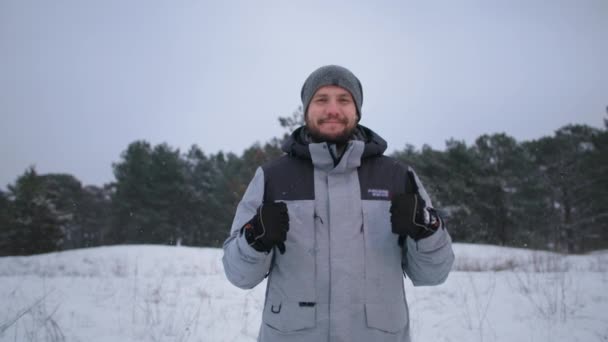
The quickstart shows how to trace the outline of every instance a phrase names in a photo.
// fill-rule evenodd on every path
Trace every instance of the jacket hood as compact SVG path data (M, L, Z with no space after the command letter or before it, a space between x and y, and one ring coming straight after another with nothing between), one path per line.
M363 153L361 159L382 155L387 148L387 144L384 139L370 129L360 124L356 126L356 127L351 140L361 140L365 144ZM301 126L292 132L292 133L282 145L282 150L289 155L304 159L311 159L310 151L308 146L311 142L305 126Z

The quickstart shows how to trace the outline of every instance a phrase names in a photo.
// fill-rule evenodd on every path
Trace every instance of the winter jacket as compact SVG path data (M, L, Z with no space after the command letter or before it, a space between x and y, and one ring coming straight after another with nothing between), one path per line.
M333 158L328 143L308 143L303 137L303 128L297 129L283 146L285 155L258 168L237 208L230 235L224 244L223 266L230 282L243 289L251 289L268 277L266 295L258 342L293 341L347 342L360 341L409 341L409 316L404 288L403 275L407 275L415 286L441 284L447 277L454 260L450 237L444 226L429 237L416 241L408 238L401 248L398 243L398 236L392 233L390 219L390 194L406 192L412 185L406 174L408 168L391 158L382 155L387 143L370 129L358 125L359 140L350 140L341 158ZM282 201L287 204L290 223L284 255L275 250L268 253L255 251L240 232L243 225L253 217L260 203Z

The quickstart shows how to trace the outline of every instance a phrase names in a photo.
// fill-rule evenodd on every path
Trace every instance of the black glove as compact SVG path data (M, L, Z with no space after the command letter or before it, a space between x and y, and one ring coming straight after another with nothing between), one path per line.
M420 195L413 174L408 172L413 189L413 193L403 193L394 195L391 200L391 224L393 233L399 235L399 245L402 245L406 237L409 236L416 241L431 235L441 226L441 221L435 209L431 208L427 208L424 200Z
M286 239L286 234L289 229L289 218L286 204L283 202L265 203L258 208L256 214L249 222L245 224L241 230L242 235L244 233L247 241L255 250L262 252L270 252L274 246L277 246L281 254L285 254L285 247L284 243Z

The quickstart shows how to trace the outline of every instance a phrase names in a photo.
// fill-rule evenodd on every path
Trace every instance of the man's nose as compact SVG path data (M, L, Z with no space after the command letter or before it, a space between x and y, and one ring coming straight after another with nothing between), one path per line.
M326 110L327 115L335 115L339 114L339 109L337 101L333 100L329 100L327 105Z

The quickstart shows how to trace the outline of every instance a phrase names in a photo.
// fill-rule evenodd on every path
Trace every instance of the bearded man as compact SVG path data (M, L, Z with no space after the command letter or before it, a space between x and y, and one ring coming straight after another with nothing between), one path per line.
M304 82L301 93L306 125L296 129L282 147L285 155L258 168L237 208L230 234L224 244L223 264L228 281L243 289L253 288L268 277L265 301L258 342L287 341L375 341L398 342L409 341L409 317L403 279L406 275L415 286L440 284L446 280L454 260L450 236L414 170L383 154L388 145L378 134L360 124L363 95L361 83L352 72L342 66L331 65L318 68Z

